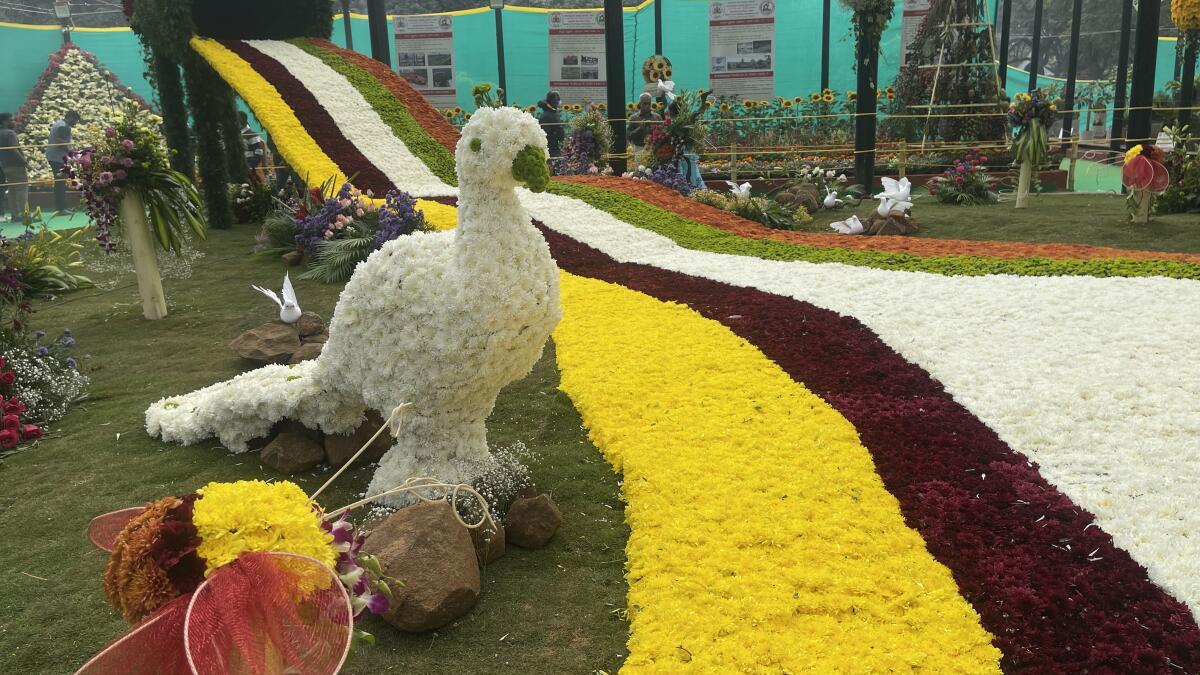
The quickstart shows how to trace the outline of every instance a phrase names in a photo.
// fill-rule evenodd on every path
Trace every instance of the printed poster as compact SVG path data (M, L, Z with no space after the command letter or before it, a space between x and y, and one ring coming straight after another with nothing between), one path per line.
M572 103L593 102L605 102L607 98L604 15L603 11L552 12L548 12L549 50L549 70L550 88L558 90L564 102Z
M395 47L397 55L397 72L424 96L434 107L447 108L457 105L455 70L453 59L453 17L442 15L411 15L394 17Z
M908 53L920 27L929 13L931 0L903 0L901 31L901 42L900 65L905 65Z
M710 84L716 95L759 100L774 98L775 34L775 0L730 0L710 2L709 10Z

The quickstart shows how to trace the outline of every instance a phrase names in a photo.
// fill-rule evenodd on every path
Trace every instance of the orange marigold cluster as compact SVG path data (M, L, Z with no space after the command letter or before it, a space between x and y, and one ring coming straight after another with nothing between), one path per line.
M112 554L104 572L104 590L109 601L129 623L135 623L177 596L179 592L172 584L166 573L149 553L159 535L163 519L167 512L181 503L180 498L172 496L160 499L147 505L146 510L131 520L114 541Z

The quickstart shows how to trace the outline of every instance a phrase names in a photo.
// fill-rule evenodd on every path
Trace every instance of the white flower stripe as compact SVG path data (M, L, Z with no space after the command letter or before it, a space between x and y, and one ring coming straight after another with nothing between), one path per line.
M624 262L640 263L791 297L858 318L907 359L927 369L962 404L999 434L1006 443L1041 464L1041 474L1078 504L1096 514L1098 524L1149 571L1149 577L1200 615L1200 584L1193 569L1200 550L1200 511L1190 505L1200 487L1200 363L1194 357L1194 330L1200 323L1200 282L1159 278L1024 277L1005 276L957 277L826 264L772 261L688 250L659 235L629 225L576 199L522 191L522 203L543 224Z
M377 113L350 82L316 57L287 42L268 40L245 40L246 44L278 62L296 77L333 119L344 136L397 187L415 196L457 196L457 189L446 184L439 178L397 138Z

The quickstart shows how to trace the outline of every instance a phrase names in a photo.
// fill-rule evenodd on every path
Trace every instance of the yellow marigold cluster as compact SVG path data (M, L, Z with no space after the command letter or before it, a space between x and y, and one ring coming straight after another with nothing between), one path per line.
M1171 16L1173 21L1180 31L1185 31L1200 30L1200 0L1172 0L1171 5Z
M167 511L178 504L180 500L173 496L160 499L147 505L146 510L131 520L113 541L113 551L104 571L103 582L106 595L113 607L119 610L126 621L136 623L178 595L166 574L148 553L159 535L162 520Z
M1124 163L1127 164L1142 153L1143 147L1140 143L1130 148L1125 154L1124 159Z
M792 379L761 352L725 327L681 305L665 303L616 285L566 274L560 279L564 317L555 334L563 387L580 411L593 441L624 476L623 490L631 533L627 548L631 634L625 671L641 673L920 672L937 673L997 673L1000 654L947 570L931 556L919 534L907 527L894 497L886 490L852 425L825 402Z
M201 539L197 552L206 562L206 575L236 559L241 553L256 551L278 551L310 556L332 568L336 559L331 535L321 529L319 515L308 505L305 493L293 483L284 481L271 483L254 480L228 483L210 483L197 492L201 496L194 505L193 522Z

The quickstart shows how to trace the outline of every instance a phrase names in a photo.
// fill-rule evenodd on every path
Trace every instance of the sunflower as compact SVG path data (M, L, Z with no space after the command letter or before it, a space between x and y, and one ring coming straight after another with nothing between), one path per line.
M895 99L895 94L893 90L892 92L890 86L889 89L886 94L886 98L890 101Z
M606 111L607 109L607 104L605 103L601 103L597 104L597 106L600 111Z
M662 72L665 79L670 79L672 75L672 70L669 66L660 72Z
M770 104L770 102L766 100L760 100L757 105L764 107L768 107Z
M452 109L453 114L456 115L460 115L464 112L463 111L460 107L457 106Z
M847 100L852 101L856 101L857 97L857 92L853 91L847 91L846 96Z
M795 105L801 105L805 100L803 96L797 96L792 99L792 100Z
M729 112L731 108L730 104L726 102L722 102L719 106L720 112Z
M531 105L526 108L527 112L531 114L536 113L537 109L536 105Z
M755 101L747 99L742 102L743 107L748 108L746 109L751 109L755 107Z
M822 95L821 100L826 103L830 103L834 101L834 97L831 91L828 90Z
M829 88L824 88L821 93L825 96L831 96L833 93L831 89Z
M810 96L810 101L815 103L816 102L820 102L822 99L822 93L812 93Z
M656 102L652 103L652 109L655 110L659 110L663 108L663 104L660 102Z
M788 99L784 99L782 102L782 107L785 108L790 109L793 105L792 101Z
M893 86L888 86L885 91L890 95L894 95L895 91Z

